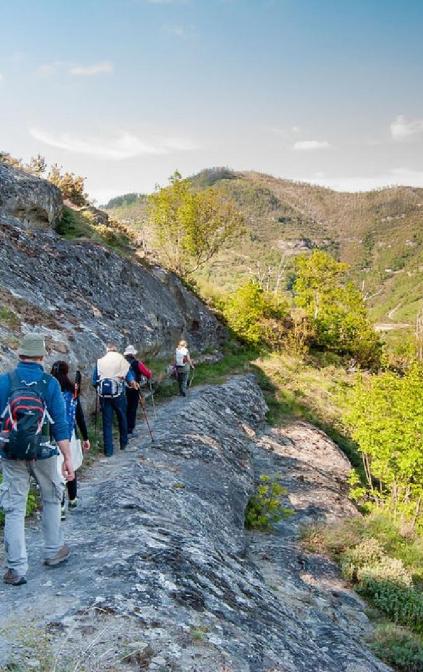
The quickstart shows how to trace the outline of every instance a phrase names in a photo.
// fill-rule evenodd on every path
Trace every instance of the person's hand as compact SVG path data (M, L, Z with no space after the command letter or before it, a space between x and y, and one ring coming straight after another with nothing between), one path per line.
M90 445L90 441L88 440L84 440L82 443L82 448L84 452L88 452L89 451L91 446Z
M138 382L134 381L133 380L130 384L130 386L132 389L139 390L140 388L140 386Z
M70 481L74 480L75 476L74 470L72 464L71 457L69 456L70 457L65 457L63 463L62 468L62 472L63 476L66 481Z

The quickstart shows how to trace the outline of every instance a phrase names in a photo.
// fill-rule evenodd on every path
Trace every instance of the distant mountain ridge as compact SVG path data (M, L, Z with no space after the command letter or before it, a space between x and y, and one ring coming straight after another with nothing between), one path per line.
M317 247L324 248L351 265L354 279L361 287L367 297L373 318L377 321L412 323L421 307L423 291L423 189L400 186L359 193L337 192L328 188L277 178L256 172L239 172L224 168L210 168L202 171L191 178L194 188L201 189L211 186L226 197L234 200L245 216L248 230L244 240L235 249L223 252L204 273L204 277L215 279L218 270L219 283L226 289L231 289L261 265L260 273L265 266L274 267L281 263L281 259ZM142 195L128 204L112 209L113 215L142 231L145 227L145 212L146 196Z

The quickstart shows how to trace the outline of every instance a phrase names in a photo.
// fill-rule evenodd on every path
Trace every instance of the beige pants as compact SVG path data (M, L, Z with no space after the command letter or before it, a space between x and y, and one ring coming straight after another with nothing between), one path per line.
M57 455L46 459L29 462L18 460L10 460L2 459L3 481L0 487L0 505L5 514L4 540L8 568L13 569L20 576L25 576L28 570L28 562L25 538L25 515L31 475L36 479L40 488L42 504L42 527L44 539L44 548L45 558L51 558L56 554L63 544L63 534L60 520L62 495L64 490L64 485L57 471Z

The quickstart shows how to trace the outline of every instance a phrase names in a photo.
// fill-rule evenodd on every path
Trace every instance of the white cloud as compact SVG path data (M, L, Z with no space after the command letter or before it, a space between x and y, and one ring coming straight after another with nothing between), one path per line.
M65 72L70 75L75 76L95 76L101 74L111 74L114 70L112 62L105 61L83 66L83 65L57 60L52 62L43 64L38 67L36 71L36 74L42 77L49 77L61 72Z
M68 71L70 75L77 76L94 76L100 74L109 74L113 72L113 64L108 61L103 61L105 62L101 62L85 66L79 65L71 66Z
M88 155L97 158L102 158L112 160L122 160L144 155L164 155L176 151L190 151L198 148L194 143L187 139L154 135L147 140L138 137L126 131L121 131L113 137L104 138L96 137L77 137L68 133L54 134L32 127L29 131L33 138L47 145L73 153Z
M36 72L39 76L44 77L52 76L52 75L56 74L59 68L59 67L63 64L59 61L56 62L43 64L37 68Z
M330 148L328 147L332 146L326 141L310 140L305 140L301 141L294 142L293 149L297 151L311 151Z
M337 191L344 191L353 192L366 191L395 186L423 187L423 171L414 170L403 167L394 169L382 174L370 176L328 177L316 174L311 178L304 179L304 181L314 184L331 188Z
M391 134L394 140L400 141L405 140L411 137L419 134L423 135L423 119L407 120L404 115L399 115L390 125Z

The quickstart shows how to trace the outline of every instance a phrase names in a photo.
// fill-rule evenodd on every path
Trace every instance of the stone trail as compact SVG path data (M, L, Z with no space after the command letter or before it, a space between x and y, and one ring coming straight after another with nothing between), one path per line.
M50 634L54 660L48 669L57 672L139 670L185 672L387 672L388 668L370 654L362 639L370 629L361 600L344 585L335 566L325 558L305 552L297 540L303 523L356 514L346 495L347 459L323 433L301 422L278 430L264 428L266 406L260 390L252 376L234 377L224 385L194 389L187 400L176 399L159 407L154 429L156 440L152 446L142 425L142 440L132 440L134 452L119 453L107 461L98 461L80 480L81 505L64 523L73 554L66 565L49 570L42 567L39 522L33 521L28 532L31 567L28 584L20 588L0 587L0 671L15 656L27 656L27 669L37 668L38 653L32 649L39 638L38 625L44 625ZM243 525L245 507L259 473L280 474L295 514L278 524L275 534L245 533Z

